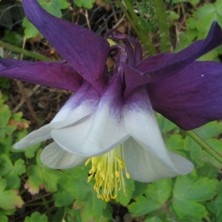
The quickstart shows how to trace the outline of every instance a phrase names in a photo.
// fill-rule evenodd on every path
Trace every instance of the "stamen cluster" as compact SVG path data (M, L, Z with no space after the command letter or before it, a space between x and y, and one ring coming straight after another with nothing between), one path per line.
M129 174L127 172L125 165L124 159L123 150L121 146L119 146L104 154L100 156L92 157L88 159L85 165L88 165L91 161L91 170L90 168L89 173L88 182L89 182L94 178L95 182L94 187L94 189L97 193L97 197L106 201L107 202L113 199L117 198L118 193L121 189L125 194L126 192L125 177L130 178Z

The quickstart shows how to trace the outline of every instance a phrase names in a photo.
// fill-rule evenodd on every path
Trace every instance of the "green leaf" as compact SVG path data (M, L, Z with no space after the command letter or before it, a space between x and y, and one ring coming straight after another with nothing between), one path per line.
M6 181L4 179L0 179L0 208L5 209L3 210L8 210L15 209L17 207L21 208L23 204L23 200L21 198L17 193L19 193L15 190L5 190L6 186Z
M59 171L50 169L42 165L31 165L28 169L27 173L28 177L28 179L26 182L25 187L31 194L35 194L39 192L39 190L44 188L48 191L50 192L54 192L57 191L57 187L59 178L61 174Z
M222 193L221 193L215 198L217 199L215 199L209 203L208 207L213 216L215 220L213 221L222 221L222 207L221 209L222 203Z
M222 132L222 122L214 121L212 122L211 122L199 128L195 129L195 132L200 136L202 137L200 138L206 139L220 135Z
M146 222L162 222L162 220L158 217L154 216L156 217L148 218L145 220L143 221Z
M203 217L206 217L208 213L205 207L202 205L194 201L182 200L175 200L173 203L173 208L179 218L184 221L197 222L201 222Z
M66 0L38 0L41 6L47 11L51 14L57 17L61 18L62 16L61 9L66 9L69 5L68 1Z
M207 157L206 159L207 154L202 148L200 145L195 142L192 138L188 137L186 137L185 141L185 145L186 149L190 150L191 158L198 166L202 166L206 163Z
M74 205L76 207L81 209L81 217L83 221L100 221L100 218L103 213L103 209L104 210L106 206L106 202L102 200L97 198L97 196L96 192L91 192L87 194L87 198L83 201L76 201Z
M163 179L155 182L151 184L149 184L145 192L145 196L143 195L137 197L133 203L128 206L129 210L132 214L134 217L139 216L147 214L159 209L169 198L171 195L172 184L172 180L170 179Z
M135 217L143 215L145 215L156 210L160 207L158 203L154 202L150 199L146 197L142 196L140 196L136 198L134 203L130 204L128 208L131 214Z
M196 5L201 1L199 0L172 0L173 5L174 4L179 3L184 3L182 2L188 3L186 2L190 3L195 6Z
M192 218L193 219L200 220L208 214L206 209L204 205L199 202L201 202L206 201L210 199L214 196L216 192L217 180L211 179L206 178L208 177L198 177L195 175L191 175L193 176L181 176L177 177L173 192L173 199L172 206L175 212L180 219Z
M58 192L54 195L55 199L55 205L58 207L64 206L68 206L70 204L75 200L73 199L81 200L85 200L87 197L88 192L94 192L94 191L91 184L87 183L88 174L88 170L86 168L82 167L76 167L76 168L65 170L63 175L60 178L58 183L59 183Z
M26 168L23 160L22 159L18 159L13 165L12 164L9 172L6 176L5 178L7 181L7 185L8 183L7 188L10 189L18 189L20 186L20 180L19 176L26 172Z
M183 200L185 199L199 201L205 201L211 198L215 193L217 184L217 180L212 179L208 179L207 177L187 176L181 176L177 177L173 192L174 194L174 198L175 198ZM182 190L183 192L180 191Z
M28 169L27 171L28 179L26 182L25 187L32 195L33 193L33 195L38 193L41 187L42 189L43 185L43 182L41 170L37 165L31 165Z
M0 215L0 221L3 222L8 222L8 217L5 215Z
M159 114L155 115L157 116L157 120L160 128L161 130L161 132L169 132L169 131L178 129L178 128L174 123L170 121L166 118Z
M171 195L172 184L172 180L170 179L161 179L149 185L148 186L146 192L145 190L145 195L149 198L153 199L153 201L154 201L161 205L166 202Z
M166 144L169 149L169 150L173 151L177 151L177 154L178 152L181 156L182 155L185 147L185 141L180 134L172 134L174 135L170 135L166 140Z
M59 188L59 192L57 192L54 196L55 202L55 206L59 207L68 206L74 201L74 199L73 195L70 195L68 191L69 189L67 191L63 190L60 190Z
M32 215L25 218L24 222L48 222L48 219L46 215L44 214L40 214L39 212L35 212L31 214Z
M29 20L25 17L23 20L22 24L24 28L24 30L25 38L30 39L28 38L32 38L38 35L39 33L39 32L31 22L29 22Z
M90 9L92 8L94 3L95 3L95 0L73 0L74 4L75 4L79 7L81 8L81 7L85 8Z
M219 169L222 167L222 164L217 161L217 160L204 150L203 151L202 147L191 138L190 137L186 137L185 141L185 145L186 149L190 150L192 160L199 166L203 168L204 164L209 163L215 167ZM208 143L211 147L213 149L222 155L222 153L221 149L222 143L220 140L212 138L208 138L210 139L205 139L206 143Z
M147 183L137 182L139 181L134 181L135 189L133 194L133 198L138 197L136 196L142 195L145 191L145 190L147 187Z
M6 154L2 154L0 157L0 176L4 176L8 174L13 165L12 164L10 157Z
M21 47L22 45L22 36L18 33L14 31L6 30L4 34L4 38L3 36L2 41L9 43L16 46Z
M0 129L6 127L8 124L9 120L11 116L11 112L8 106L6 105L1 105L0 108Z
M129 203L132 198L133 190L134 192L135 188L134 181L130 179L126 179L125 177L126 189L126 190L125 194L123 190L120 190L118 193L118 197L117 195L116 201L125 206Z
M88 174L88 169L85 167L76 167L76 168L65 170L63 175L61 176L59 181L58 192L54 196L55 200L55 204L57 207L66 206L70 205L75 199L74 208L80 210L79 215L81 215L82 221L101 221L102 212L104 211L106 206L106 202L102 200L97 198L97 193L93 189L93 184L87 182Z

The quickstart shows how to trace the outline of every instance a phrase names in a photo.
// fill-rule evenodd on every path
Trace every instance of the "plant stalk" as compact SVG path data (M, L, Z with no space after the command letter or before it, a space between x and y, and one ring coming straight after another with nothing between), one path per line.
M132 27L148 51L150 55L154 55L156 52L156 51L151 40L149 38L147 34L143 32L141 28L140 28L138 16L137 17L136 13L135 13L130 1L128 0L124 0L125 5L123 4L121 0L117 0L117 2L119 6L130 23Z
M222 164L222 155L219 153L214 149L199 136L196 132L192 131L186 131L186 134L189 136L197 143L210 155L214 158L220 163Z
M164 0L153 0L152 3L155 8L156 17L159 30L160 34L160 48L161 52L169 52L170 50L171 43L170 38L170 34L169 27L166 10L165 5L163 1Z
M30 51L18 47L2 41L0 41L0 47L2 47L10 50L16 53L22 54L28 57L30 57L37 60L46 61L52 61L51 59L47 57L37 53L34 53Z

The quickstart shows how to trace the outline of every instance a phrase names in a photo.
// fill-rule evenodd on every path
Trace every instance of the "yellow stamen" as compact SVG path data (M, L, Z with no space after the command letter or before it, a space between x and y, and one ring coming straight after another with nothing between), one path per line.
M126 193L125 176L128 180L130 178L129 174L126 170L123 153L123 149L122 146L119 146L114 149L100 156L94 157L89 158L84 165L88 165L91 161L91 168L89 171L88 182L89 182L94 178L95 180L94 189L97 193L97 197L106 201L107 202L111 200L116 198L120 190L123 190L124 193Z

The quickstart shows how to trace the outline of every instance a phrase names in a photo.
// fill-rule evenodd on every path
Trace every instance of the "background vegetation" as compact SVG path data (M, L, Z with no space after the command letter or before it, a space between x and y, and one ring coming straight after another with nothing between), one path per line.
M50 121L69 95L69 92L65 92L32 85L6 79L0 79L0 222L37 222L91 222L95 221L136 222L218 222L222 221L222 171L222 163L219 157L217 160L203 148L204 144L217 152L218 156L222 155L222 122L212 122L195 130L195 134L183 131L169 121L158 115L159 124L168 148L192 160L195 165L195 169L191 174L171 179L164 179L148 184L127 180L127 195L119 194L118 200L107 203L96 198L92 183L87 183L88 168L84 166L63 171L49 169L42 165L38 158L44 144L32 147L23 152L19 152L12 149L13 143L23 137L29 132ZM176 51L186 46L195 40L205 37L211 25L215 19L222 27L222 0L167 0L163 2L159 0L124 1L98 0L39 0L43 7L54 15L87 27L102 35L111 28L115 28L124 33L137 37L143 45L145 55L153 55L161 52ZM0 5L0 56L6 58L37 60L60 60L58 54L24 16L20 1L12 0L1 0ZM220 61L222 53L221 48L217 48L200 59ZM202 138L202 147L192 135L197 135Z

